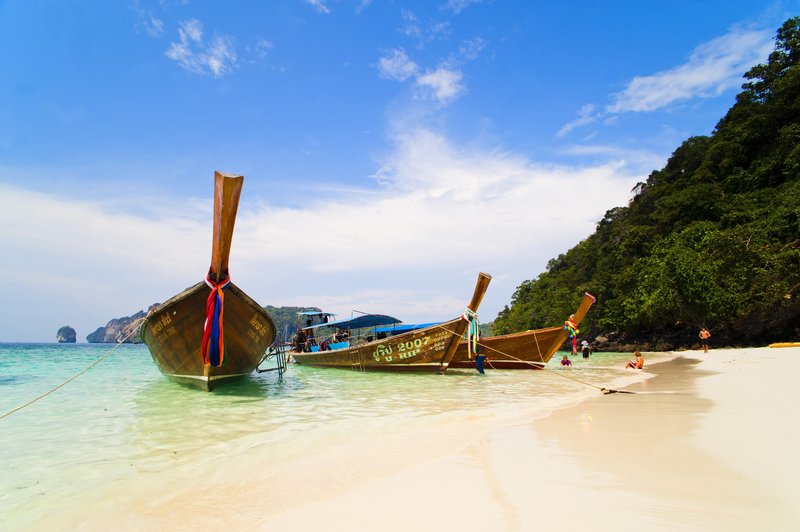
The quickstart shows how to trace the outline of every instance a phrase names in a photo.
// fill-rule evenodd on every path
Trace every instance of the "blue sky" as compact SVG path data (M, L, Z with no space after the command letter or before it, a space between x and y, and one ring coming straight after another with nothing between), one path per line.
M541 274L548 261L588 236L607 210L628 203L630 191L690 136L708 134L734 101L746 70L767 59L779 24L799 12L800 1L575 2L323 0L261 2L169 0L39 2L0 0L0 271L6 282L0 341L53 341L60 325L72 325L81 339L112 318L132 314L202 279L210 259L212 177L215 170L246 175L231 257L232 280L263 305L315 305L347 317L352 310L389 313L407 322L443 320L463 312L479 270L495 276L479 313L483 321L493 320L521 282Z

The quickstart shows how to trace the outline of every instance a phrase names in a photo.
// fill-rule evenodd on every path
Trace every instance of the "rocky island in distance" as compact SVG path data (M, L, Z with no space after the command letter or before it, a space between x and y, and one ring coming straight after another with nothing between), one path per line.
M68 325L59 328L57 332L56 338L58 343L76 343L76 339L77 335L74 329Z

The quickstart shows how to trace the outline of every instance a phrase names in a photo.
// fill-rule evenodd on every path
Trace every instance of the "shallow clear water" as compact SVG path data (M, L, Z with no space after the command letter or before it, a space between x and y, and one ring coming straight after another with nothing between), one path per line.
M122 345L96 366L48 396L0 420L0 529L20 529L35 523L41 509L81 505L80 493L124 487L126 479L140 472L161 472L177 464L204 463L220 452L228 454L246 453L255 446L276 445L290 441L294 447L313 440L318 444L337 432L336 427L362 426L381 431L413 418L492 411L500 414L530 409L541 415L598 393L596 389L572 379L608 388L643 379L644 373L623 370L628 354L596 353L588 360L573 356L573 367L560 368L558 354L544 371L490 371L482 376L471 370L450 370L445 374L363 373L355 371L304 367L291 364L281 379L276 372L255 374L207 393L169 381L158 372L145 345ZM109 352L113 346L100 344L0 344L0 416L60 385Z

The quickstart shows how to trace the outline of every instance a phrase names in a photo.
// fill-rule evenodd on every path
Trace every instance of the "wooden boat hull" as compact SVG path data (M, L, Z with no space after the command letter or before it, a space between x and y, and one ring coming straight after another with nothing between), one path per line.
M491 280L491 276L480 272L473 294L466 311L462 316L443 323L355 346L334 350L311 352L292 352L292 358L301 365L358 369L362 371L373 370L416 371L435 371L442 374L449 367L460 340L464 335L470 323L469 314L473 314L478 308Z
M406 333L356 346L336 350L313 352L291 352L292 359L299 365L356 369L362 371L375 370L398 371L439 371L451 342L464 334L458 332L459 326L466 323L466 319L458 318L439 325Z
M481 353L487 355L487 362L486 367L492 369L542 369L557 351L566 339L568 333L561 327L551 327L551 328L532 330L500 336L484 338L480 339ZM455 368L475 368L474 356L470 360L466 341L462 341L459 345L450 367Z
M568 338L569 332L562 326L532 330L493 337L481 338L480 343L481 354L487 355L486 367L492 369L542 369ZM466 341L461 341L450 365L453 368L475 368L474 356L470 358ZM591 294L585 293L573 319L576 326L582 321L589 309L596 300Z
M204 282L200 282L162 304L147 317L142 326L141 333L154 361L162 373L173 380L189 384L210 391L222 381L247 375L254 371L275 336L275 325L265 310L232 283L225 289L223 321L225 352L223 364L215 368L204 364L201 348L206 312L206 301L211 289Z

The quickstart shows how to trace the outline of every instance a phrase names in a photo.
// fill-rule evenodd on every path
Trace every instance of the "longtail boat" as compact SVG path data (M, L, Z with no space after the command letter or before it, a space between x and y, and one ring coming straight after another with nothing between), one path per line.
M275 326L266 311L239 288L231 282L228 265L234 226L244 176L215 172L214 210L211 264L206 279L188 288L154 309L142 324L141 335L160 371L173 380L194 385L209 392L222 381L250 374L256 368L275 337Z
M478 342L480 353L487 356L486 367L492 369L542 369L568 338L571 333L568 326L564 325L492 337L481 338ZM461 341L450 365L453 368L475 368L475 361L468 348L467 341ZM595 303L596 298L589 293L585 293L577 310L569 319L576 328L583 319L591 306Z
M312 366L346 368L361 370L432 371L443 373L448 368L461 339L468 330L478 327L475 315L491 279L489 275L480 272L471 301L462 315L448 321L391 336L358 336L352 331L380 325L399 323L396 318L380 315L359 316L350 320L330 321L309 326L301 330L301 337L305 334L305 340L296 342L290 356L297 364ZM312 342L307 338L321 327L326 327L337 332L333 342Z

